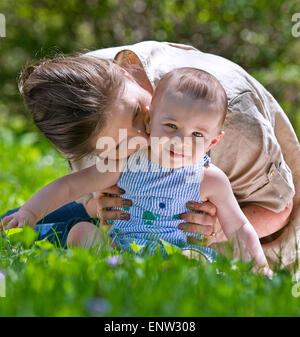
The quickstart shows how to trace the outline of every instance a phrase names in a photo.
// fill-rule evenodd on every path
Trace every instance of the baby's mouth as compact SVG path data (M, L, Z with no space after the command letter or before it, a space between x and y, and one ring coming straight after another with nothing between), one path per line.
M170 156L173 158L182 158L185 156L183 154L177 153L172 150L168 151L170 152Z
M184 158L185 156L184 151L175 150L174 148L170 148L169 151L171 157L174 158Z

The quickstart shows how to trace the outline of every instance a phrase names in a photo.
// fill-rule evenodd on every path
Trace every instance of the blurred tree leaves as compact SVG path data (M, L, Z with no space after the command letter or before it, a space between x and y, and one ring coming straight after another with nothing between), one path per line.
M58 53L73 53L113 46L129 44L145 40L169 41L190 44L203 51L223 56L239 64L258 79L276 98L285 110L299 135L300 135L300 64L299 60L300 48L300 39L292 36L291 31L293 24L291 20L293 14L300 11L300 2L296 0L151 0L69 0L62 1L46 0L1 0L0 13L5 14L7 23L6 32L7 38L0 38L0 114L18 114L28 117L17 88L18 75L26 63L46 56L51 57Z

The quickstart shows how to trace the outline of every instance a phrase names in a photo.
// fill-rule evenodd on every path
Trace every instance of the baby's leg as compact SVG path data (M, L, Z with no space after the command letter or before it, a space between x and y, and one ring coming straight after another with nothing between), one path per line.
M70 248L77 246L86 249L102 244L107 242L103 231L102 231L97 227L93 224L89 222L80 222L72 227L68 235L67 239L67 243ZM110 237L109 236L110 244L114 249L114 245L115 246Z

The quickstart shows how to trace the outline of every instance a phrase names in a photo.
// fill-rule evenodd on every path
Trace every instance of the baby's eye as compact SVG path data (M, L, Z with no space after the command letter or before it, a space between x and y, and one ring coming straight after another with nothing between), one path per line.
M196 137L204 137L204 135L200 132L193 132L193 135Z
M171 123L166 123L168 124L164 124L167 126L174 129L177 129L177 126L176 125Z

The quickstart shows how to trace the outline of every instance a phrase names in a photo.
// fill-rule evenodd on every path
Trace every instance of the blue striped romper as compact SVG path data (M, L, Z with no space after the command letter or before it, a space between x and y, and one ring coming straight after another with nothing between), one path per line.
M184 205L190 200L201 202L200 193L200 183L203 172L203 165L210 162L210 158L205 154L203 161L194 165L177 168L166 168L150 161L147 157L148 151L145 151L146 147L135 152L129 157L118 181L118 186L127 192L121 196L130 199L134 202L132 207L125 208L130 214L130 220L115 220L108 233L118 248L140 256L144 251L148 254L153 254L157 248L161 248L164 258L167 253L160 238L174 245L183 249L193 249L200 253L210 262L214 261L217 254L215 251L208 247L187 243L187 237L192 236L202 240L202 235L194 233L186 232L177 228L178 224L184 222L178 218L178 214L183 213L190 210ZM134 242L142 247L136 254L130 245ZM124 210L124 208L118 208L117 209Z

